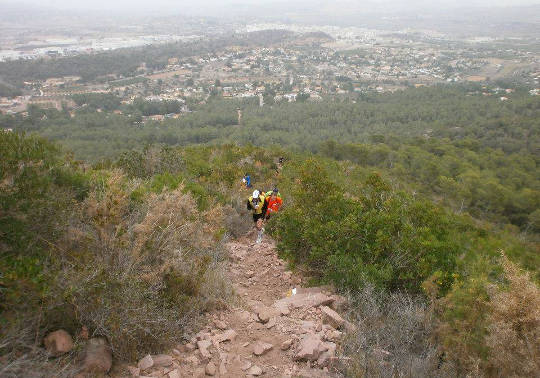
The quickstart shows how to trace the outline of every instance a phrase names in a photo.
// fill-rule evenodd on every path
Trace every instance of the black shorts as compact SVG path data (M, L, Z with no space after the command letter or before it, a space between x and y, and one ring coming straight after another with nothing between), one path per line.
M264 217L264 213L260 213L262 214L253 214L253 221L256 223L259 219L263 219Z

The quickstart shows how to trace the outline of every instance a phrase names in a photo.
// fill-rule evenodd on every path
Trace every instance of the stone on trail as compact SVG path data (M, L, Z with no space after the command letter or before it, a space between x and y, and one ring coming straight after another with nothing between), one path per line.
M173 360L171 356L163 354L159 354L161 355L156 355L152 356L153 362L154 362L154 366L159 367L165 367L170 366L173 364Z
M283 316L286 316L290 314L290 311L288 305L286 304L276 302L274 305L274 306L279 313Z
M266 328L269 329L275 326L276 324L276 318L271 318L266 325Z
M220 334L215 337L215 341L216 341L219 343L226 341L233 341L236 339L237 335L237 334L234 330L230 329Z
M73 349L73 340L70 334L64 330L62 329L50 333L44 338L43 342L46 349L50 355L57 357L69 352Z
M277 308L282 308L282 306L291 306L294 308L308 308L317 307L323 305L330 305L334 299L322 293L301 293L294 295L290 296L277 301L273 306Z
M212 362L210 362L206 365L205 370L206 375L210 376L214 376L216 373L216 367L214 363Z
M86 347L83 365L83 371L98 374L105 374L112 368L112 351L110 346L104 337L96 337L88 340Z
M324 343L324 348L327 348L327 350L323 352L322 352L317 361L317 364L321 367L328 367L332 362L335 358L335 352L336 354L337 345L334 343L330 342L328 343Z
M257 311L258 319L264 324L266 324L271 318L276 316L280 314L280 313L276 308L272 308L263 306L264 307L260 307Z
M251 362L246 360L243 364L242 363L241 369L245 371L252 367L252 363Z
M293 339L287 339L289 340L284 341L281 346L281 350L285 351L289 349L292 345L293 343Z
M253 352L256 356L260 356L264 354L273 348L273 345L271 344L260 341L258 341L254 346Z
M193 351L197 348L194 344L190 343L187 343L185 346L185 347L188 352L192 352Z
M208 350L208 349L212 344L210 341L206 340L201 340L197 342L197 346L200 352L202 357L205 358L209 359L211 358L211 354Z
M224 322L220 320L214 320L215 327L221 330L223 330L227 329L227 324Z
M150 368L154 365L154 362L151 356L149 354L147 355L139 361L137 366L142 370L146 370Z
M180 373L178 369L175 369L171 371L168 374L168 378L181 378L181 377Z
M298 361L316 361L324 348L321 340L317 335L313 334L308 334L300 340L298 348L295 354L294 359Z
M323 317L323 323L328 324L337 329L343 326L345 322L345 321L337 312L326 306L322 306L321 309Z
M255 365L250 368L249 369L247 372L248 375L259 376L263 373L263 371L259 366Z

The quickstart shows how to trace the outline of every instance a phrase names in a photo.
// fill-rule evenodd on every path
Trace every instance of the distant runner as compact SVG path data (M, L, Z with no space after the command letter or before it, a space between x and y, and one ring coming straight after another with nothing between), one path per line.
M251 179L250 175L246 173L243 178L242 181L247 189L252 187L251 183Z
M274 188L273 190L266 193L267 210L266 212L265 219L268 220L271 216L273 213L277 213L281 207L283 203L281 196L278 189Z
M247 209L252 211L253 216L253 220L258 231L257 243L260 243L262 240L262 236L264 232L263 224L263 220L266 214L268 204L264 195L259 192L259 190L255 190L252 195L248 198L247 203Z

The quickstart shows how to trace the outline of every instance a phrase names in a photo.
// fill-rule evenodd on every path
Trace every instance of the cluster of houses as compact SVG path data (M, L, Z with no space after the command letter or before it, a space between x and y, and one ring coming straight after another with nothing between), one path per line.
M122 98L123 102L129 104L136 98L145 98L149 101L180 101L182 105L181 112L189 111L185 101L189 99L203 103L211 95L230 99L259 98L260 105L264 107L269 95L275 102L286 101L296 101L300 96L306 101L320 101L324 95L366 91L393 91L407 85L419 86L445 82L474 81L483 81L487 78L476 73L491 64L485 53L476 55L465 45L461 47L431 44L418 40L408 40L401 36L389 35L359 34L353 30L335 29L332 40L327 38L311 38L308 44L292 43L266 47L231 47L212 53L185 58L171 57L166 68L155 72L142 63L135 77L127 78L111 75L106 83L80 83L81 77L69 76L25 83L25 95L12 98L0 98L0 112L10 114L24 112L29 105L60 108L72 104L71 97L76 94L95 93L113 93ZM532 83L538 84L540 73L533 70L529 74ZM500 97L503 102L509 98L506 92ZM532 89L530 95L538 95L539 89ZM494 69L503 69L503 64L497 63L500 67Z

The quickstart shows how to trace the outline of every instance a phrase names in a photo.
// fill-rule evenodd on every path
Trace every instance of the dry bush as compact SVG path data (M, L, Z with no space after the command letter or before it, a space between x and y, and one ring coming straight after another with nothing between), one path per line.
M367 286L360 291L350 295L351 310L349 316L356 327L355 332L349 332L343 344L342 368L346 376L355 377L443 377L456 375L440 366L436 345L432 344L432 335L434 323L432 317L432 311L422 298L403 293L388 293L376 290L371 286Z
M235 238L239 238L243 236L253 227L253 223L252 219L251 214L246 211L245 200L238 198L233 201L232 205L224 208L225 218L225 225L229 234Z
M59 358L51 359L47 352L39 346L41 343L42 334L39 330L39 324L42 320L39 314L34 312L21 315L17 325L6 330L3 335L0 346L10 351L0 357L0 377L13 378L17 378L21 377L32 378L53 377L62 378L73 377L77 372L77 368L74 364L76 358L80 350L79 345L76 340L75 346L72 352Z
M87 325L94 335L107 336L116 357L134 359L144 353L157 352L197 328L198 316L201 312L223 304L229 290L222 275L224 257L221 242L223 216L219 206L200 213L193 198L180 189L159 194L150 194L142 206L131 204L126 179L118 172L113 172L102 185L90 194L64 243L61 265L50 310L55 309L58 314L75 317L78 323Z
M508 289L502 290L493 288L490 294L490 313L488 317L489 324L486 342L490 350L488 359L489 367L493 375L504 377L530 377L537 376L540 371L540 291L536 284L531 281L528 273L522 272L503 255L502 264L508 283Z

